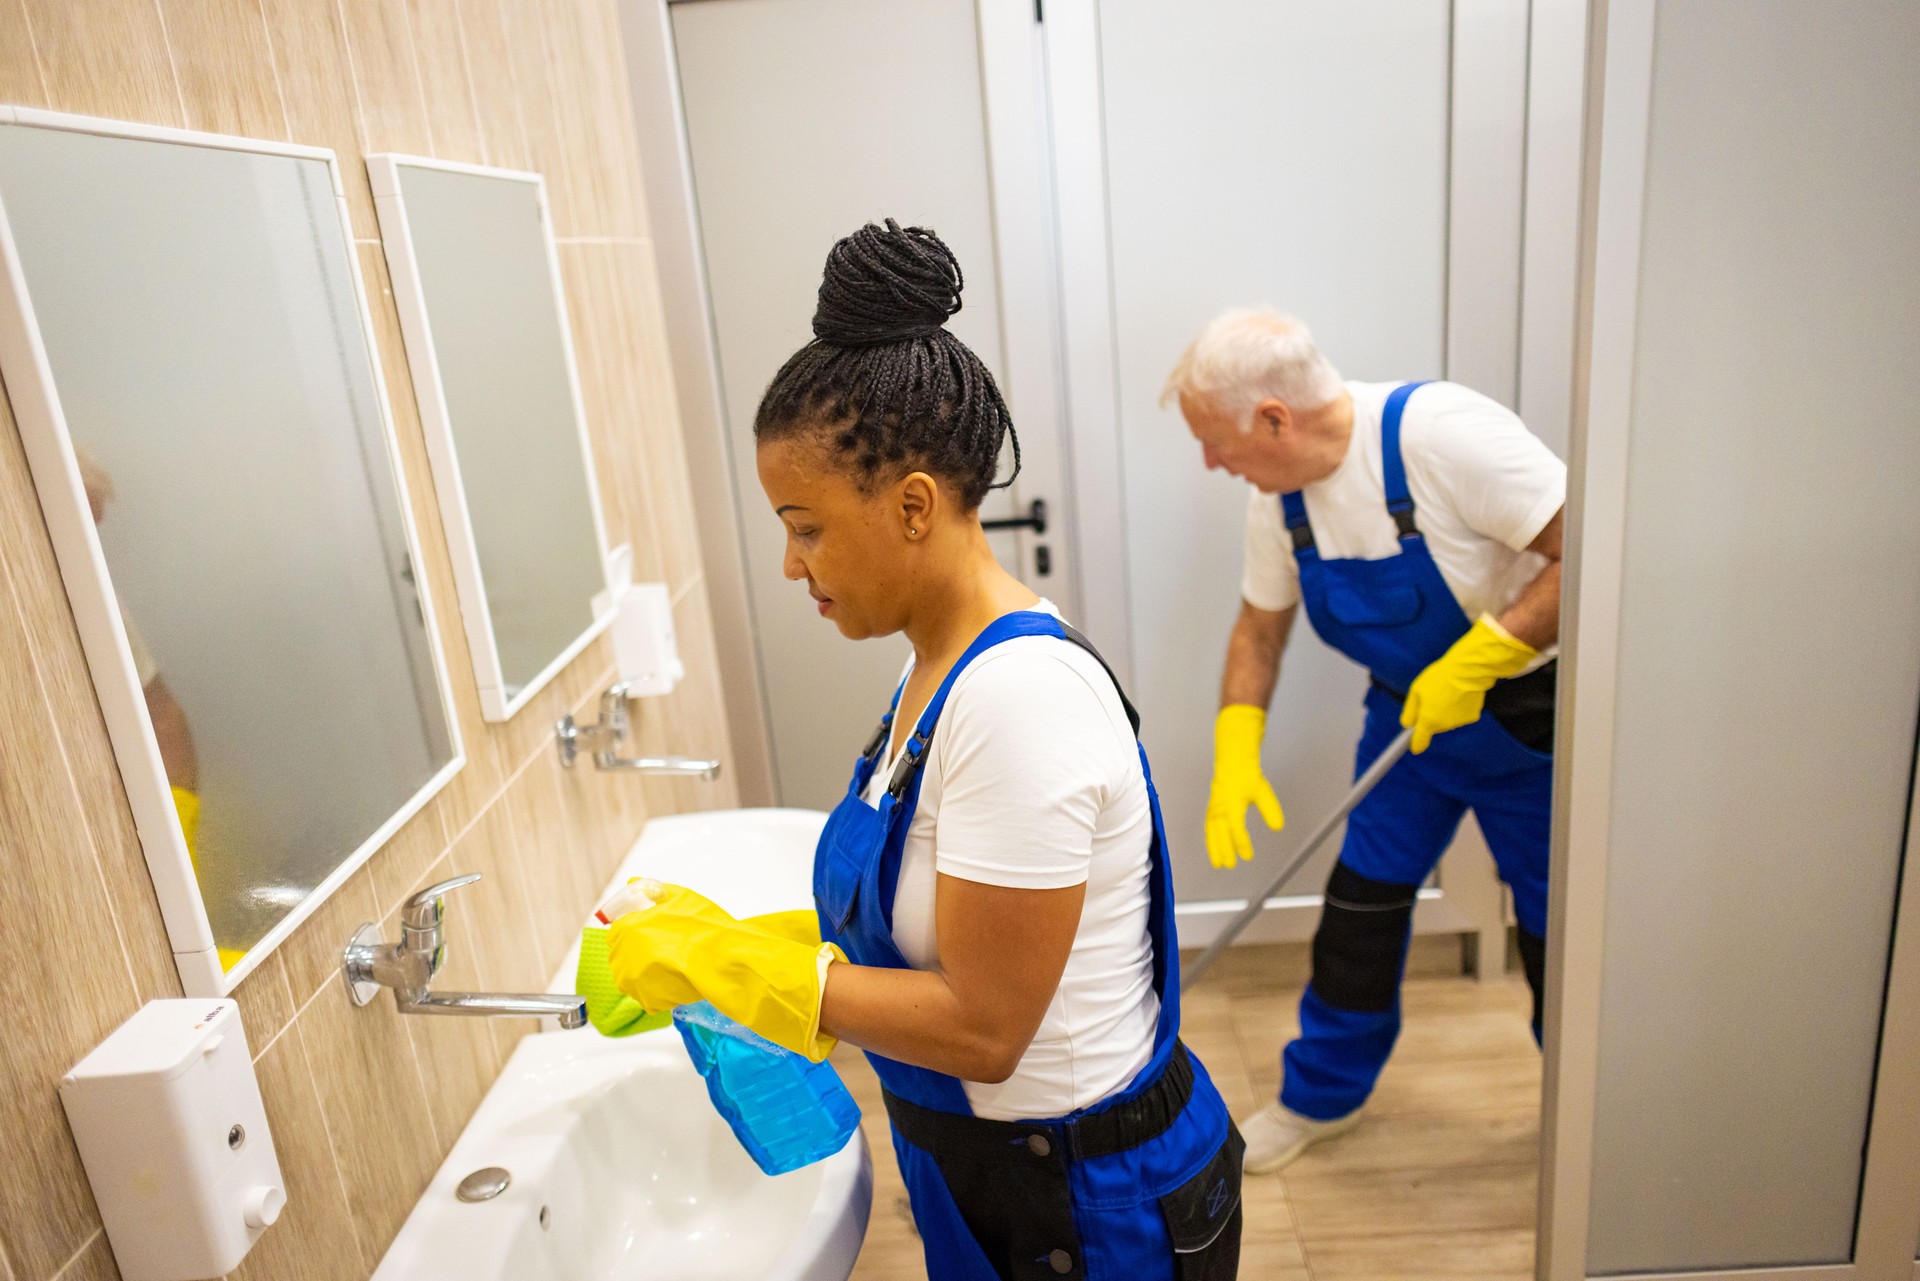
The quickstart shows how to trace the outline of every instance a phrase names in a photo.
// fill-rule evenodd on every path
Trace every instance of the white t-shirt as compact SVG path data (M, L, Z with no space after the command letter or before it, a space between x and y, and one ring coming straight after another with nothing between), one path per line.
M1512 412L1484 395L1457 384L1436 382L1413 392L1402 414L1401 453L1417 525L1440 572L1468 619L1503 612L1548 563L1527 547L1565 503L1566 467ZM1380 559L1399 554L1398 528L1386 509L1380 420L1386 398L1397 384L1348 382L1354 408L1353 430L1346 456L1333 474L1301 491L1322 559ZM1243 598L1257 608L1279 612L1300 601L1298 569L1278 496L1250 490L1245 526Z
M1150 1059L1160 1004L1152 986L1152 946L1148 933L1151 812L1136 740L1115 687L1098 661L1075 644L1036 635L1003 642L980 656L958 676L937 725L923 770L917 810L908 830L893 911L893 940L913 968L938 970L935 903L937 873L990 885L1035 889L1087 886L1084 906L1061 982L1028 1049L1010 1079L998 1084L962 1083L975 1115L1002 1120L1052 1118L1092 1104L1127 1086ZM890 746L865 795L874 804L892 773L894 751ZM1039 608L1059 616L1050 601Z

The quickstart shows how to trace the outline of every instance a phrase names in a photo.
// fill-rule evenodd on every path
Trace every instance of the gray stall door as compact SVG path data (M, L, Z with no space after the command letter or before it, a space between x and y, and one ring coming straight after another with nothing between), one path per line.
M1589 481L1580 539L1577 658L1568 674L1576 709L1563 879L1566 971L1545 1237L1553 1278L1767 1267L1764 1277L1811 1277L1814 1265L1845 1265L1834 1278L1910 1276L1915 1134L1889 1139L1884 1123L1914 1115L1910 1001L1894 928L1909 828L1920 699L1920 417L1910 375L1920 337L1920 7L1898 0L1804 4L1734 0L1631 0L1608 12L1590 396L1581 463ZM1884 1179L1899 1178L1897 1215L1885 1214Z
M782 577L783 533L757 482L751 434L755 408L771 375L807 340L824 258L835 240L867 221L889 217L938 230L966 271L962 310L949 325L1005 384L1006 365L979 51L973 0L710 0L673 5L671 16L720 363L733 473L781 804L831 809L846 787L854 757L884 710L910 649L902 637L850 643L816 613L804 587ZM1066 548L1051 545L1052 574L1035 574L1032 549L1014 535L995 535L995 552L1041 594L1064 594ZM1002 517L1037 496L1058 504L1063 494L1035 466L1014 491L992 494L983 514ZM1024 422L1026 439L1053 426L1043 420Z
M1515 297L1486 287L1486 277L1518 281L1517 179L1523 95L1490 102L1483 83L1453 87L1457 43L1487 36L1456 24L1447 0L1165 3L1161 0L1101 0L1097 7L1115 356L1134 681L1175 850L1184 939L1199 941L1231 909L1209 907L1254 892L1301 836L1347 789L1362 718L1363 670L1319 642L1303 618L1295 629L1270 717L1263 762L1289 816L1289 830L1275 837L1253 816L1256 862L1229 873L1211 869L1200 834L1211 773L1211 735L1226 640L1238 607L1246 485L1207 470L1177 411L1158 406L1163 381L1181 351L1211 316L1231 306L1271 305L1302 317L1343 376L1372 381L1459 377L1511 405ZM1490 380L1449 364L1449 261L1466 237L1495 242L1496 271L1471 273L1486 309L1470 318L1482 332L1507 335L1507 361ZM1490 229L1483 209L1464 209L1449 227L1457 121L1505 111L1491 148L1498 173L1468 172L1472 192L1511 196ZM1282 889L1299 903L1268 914L1265 935L1305 937L1338 841ZM1490 884L1484 844L1470 819L1449 864ZM1430 910L1424 924L1460 930L1470 922Z

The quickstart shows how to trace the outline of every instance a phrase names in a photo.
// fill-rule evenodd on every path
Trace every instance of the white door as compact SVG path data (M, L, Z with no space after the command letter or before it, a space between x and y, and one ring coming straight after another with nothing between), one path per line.
M1088 621L1124 628L1131 678L1174 846L1183 943L1201 944L1274 874L1297 840L1348 788L1366 675L1297 626L1270 718L1264 761L1290 819L1279 837L1253 823L1259 859L1230 873L1211 870L1201 840L1219 676L1229 628L1237 610L1246 486L1206 470L1176 411L1159 408L1161 384L1181 350L1211 316L1232 305L1271 304L1302 316L1345 376L1371 380L1453 377L1511 405L1516 403L1527 29L1525 0L1290 1L1046 0L1045 21L1056 156L1070 411L1075 459L1114 459L1098 486L1077 466ZM1499 896L1484 845L1469 822L1419 914L1420 929L1499 931ZM1289 882L1252 937L1306 937L1337 841ZM1093 572L1092 547L1111 557L1108 573Z
M751 426L761 392L782 362L808 340L822 264L833 241L864 223L889 218L933 228L954 249L965 273L964 307L950 325L985 361L1009 398L1025 461L1016 485L991 495L982 515L990 521L1030 517L1036 500L1046 508L1047 532L1020 529L993 535L1000 561L1073 617L1079 609L1070 544L1059 536L1071 513L1057 433L1058 402L1038 55L1028 0L976 15L974 0L684 0L670 9L700 234L703 242L748 589L757 638L778 797L783 804L831 809L845 788L854 756L884 709L909 650L901 637L853 645L815 614L803 587L781 577L782 532L755 479ZM991 74L983 78L983 47L995 50ZM989 119L987 93L1000 105Z

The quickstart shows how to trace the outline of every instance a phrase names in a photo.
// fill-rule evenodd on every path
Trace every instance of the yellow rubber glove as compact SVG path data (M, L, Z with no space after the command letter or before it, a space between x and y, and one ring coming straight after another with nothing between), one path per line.
M1486 692L1499 680L1521 674L1538 655L1538 651L1513 636L1490 615L1482 615L1460 639L1416 678L1406 697L1400 724L1415 730L1410 749L1416 754L1425 751L1434 736L1475 722L1482 713Z
M1251 862L1253 851L1244 813L1250 804L1257 806L1270 829L1278 831L1284 826L1284 816L1276 796L1261 769L1260 752L1267 712L1251 705L1233 704L1220 710L1215 725L1215 765L1205 821L1206 844L1213 867L1230 870L1240 858Z
M827 1058L837 1041L818 1030L827 964L847 959L838 946L795 938L788 919L800 913L782 913L773 929L757 921L739 921L710 900L684 887L668 885L653 907L619 916L609 927L607 960L616 986L648 1011L657 1012L704 1000L762 1037L817 1062Z

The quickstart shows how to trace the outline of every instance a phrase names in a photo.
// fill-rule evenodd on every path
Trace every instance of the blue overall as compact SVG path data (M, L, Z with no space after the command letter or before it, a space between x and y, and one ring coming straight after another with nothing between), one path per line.
M1404 756L1351 814L1315 941L1313 978L1300 1003L1300 1036L1283 1051L1282 1105L1310 1118L1328 1121L1349 1114L1367 1100L1400 1029L1399 993L1415 896L1448 847L1466 810L1472 808L1503 878L1512 889L1538 1012L1536 959L1544 945L1552 770L1551 756L1523 745L1490 714L1435 737L1424 754ZM1281 495L1308 618L1323 641L1370 670L1373 678L1354 769L1356 778L1400 732L1403 693L1471 627L1417 528L1400 447L1400 424L1407 401L1422 383L1396 387L1387 400L1381 419L1384 498L1399 531L1399 553L1383 559L1323 559L1316 548L1304 501L1298 492Z
M1068 1117L1007 1123L974 1117L960 1079L869 1053L885 1089L895 1147L932 1281L1073 1277L1101 1281L1224 1281L1237 1271L1241 1140L1201 1063L1178 1042L1179 992L1172 882L1159 803L1147 776L1152 815L1149 929L1159 1013L1151 1060L1124 1091ZM828 820L815 854L814 889L823 937L838 944L858 966L908 968L892 936L892 911L906 837L918 802L922 762L956 677L981 653L1016 636L1051 636L1093 651L1086 641L1050 614L1028 610L1000 617L975 640L947 675L921 716L876 807L863 798L889 737L900 691L856 767L849 789Z

